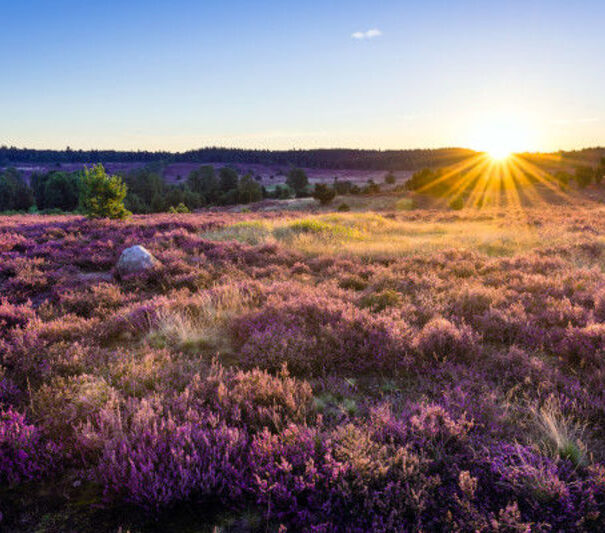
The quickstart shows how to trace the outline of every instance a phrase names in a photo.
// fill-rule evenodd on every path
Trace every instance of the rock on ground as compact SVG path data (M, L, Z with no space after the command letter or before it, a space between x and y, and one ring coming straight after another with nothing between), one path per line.
M157 262L157 259L146 249L143 246L137 245L128 248L123 251L117 263L116 268L119 275L123 276L137 273L152 269Z

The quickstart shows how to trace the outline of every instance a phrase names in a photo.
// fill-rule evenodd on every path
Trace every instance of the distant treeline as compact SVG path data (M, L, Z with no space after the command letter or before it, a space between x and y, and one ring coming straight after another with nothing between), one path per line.
M241 175L231 166L223 166L217 171L212 165L202 165L192 170L183 182L169 185L163 178L163 162L152 162L142 167L119 173L113 177L117 188L124 187L123 208L133 213L143 214L169 211L186 212L208 206L224 206L257 202L264 199L283 199L308 197L312 195L323 204L330 203L336 194L374 194L380 191L380 185L370 180L361 187L350 182L334 179L333 185L317 184L312 188L305 171L300 168L291 168L286 177L286 183L265 188L260 182L260 178L247 174ZM45 172L33 172L28 183L17 169L9 168L0 172L0 212L21 212L26 211L47 213L83 211L82 197L89 173L88 169L74 171L52 170ZM397 178L390 172L385 175L385 184L393 185ZM100 175L105 176L105 169L99 163L93 170Z
M250 175L241 176L232 168L224 167L217 173L213 166L205 165L193 170L184 183L173 185L167 184L162 177L162 163L152 162L141 168L117 175L116 179L125 186L125 207L133 213L149 213L176 210L184 212L208 205L228 205L255 202L271 196L289 197L291 192L287 186L277 188L271 193L265 189ZM0 172L0 211L74 212L82 209L82 193L87 169L70 172L56 170L32 173L28 184L19 172L12 167ZM106 173L100 163L99 168Z
M44 163L122 163L137 162L148 163L152 162L175 163L240 163L315 168L372 170L414 170L425 167L448 166L472 156L474 151L457 148L400 150L384 150L324 149L279 151L238 149L211 147L179 153L168 152L96 150L40 150L0 146L0 167L7 167L17 163L39 164Z

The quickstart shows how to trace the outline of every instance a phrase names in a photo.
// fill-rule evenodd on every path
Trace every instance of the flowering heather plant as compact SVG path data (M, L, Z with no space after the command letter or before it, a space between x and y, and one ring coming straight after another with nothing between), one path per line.
M361 372L370 370L403 368L410 363L410 334L405 322L381 316L375 316L348 303L313 294L303 293L296 299L281 300L273 298L259 311L253 312L237 320L234 325L235 335L241 346L240 350L243 362L269 369L278 369L285 361L290 369L297 374L324 374L330 371L350 371Z
M120 498L152 510L156 510L193 497L210 501L238 501L242 491L242 479L245 475L247 466L244 460L244 452L247 439L245 432L223 425L213 414L191 413L182 417L177 417L143 401L139 406L132 407L127 419L122 422L119 433L112 437L113 431L104 427L101 420L101 433L105 430L103 448L98 467L98 479L104 484L106 497Z
M0 336L5 337L8 335L10 329L19 327L22 328L35 318L35 311L32 309L31 304L21 305L14 305L10 303L5 299L0 299Z
M478 354L478 335L468 326L464 324L457 326L446 319L442 318L435 318L426 324L418 334L415 339L415 345L418 350L426 356L450 357L469 360Z
M197 409L208 409L221 413L221 417L231 425L246 427L250 431L259 431L266 428L277 432L291 423L303 423L314 420L314 406L312 390L309 383L290 377L285 365L276 377L266 372L256 369L249 371L227 371L221 366L215 363L206 377L196 376L186 388L180 400Z
M58 463L60 448L52 442L45 440L37 427L26 422L24 415L12 409L12 408L0 410L0 483L13 485L26 480L40 479Z
M51 520L99 530L91 511L104 506L111 530L145 528L145 521L178 519L185 508L213 526L214 510L244 529L331 531L597 531L605 529L605 310L602 236L605 220L599 208L527 211L532 238L510 241L509 213L490 210L447 213L418 210L409 213L326 215L319 226L307 214L206 212L201 214L136 216L122 223L71 216L0 216L0 477L4 528L9 531L41 529ZM153 273L119 280L113 269L123 248L140 243L160 261ZM484 226L513 244L481 243L467 238ZM232 239L244 230L256 237L254 245ZM325 238L327 227L340 231L338 240ZM53 492L50 519L43 502ZM245 522L249 514L262 518L262 525ZM131 524L121 518L134 507Z

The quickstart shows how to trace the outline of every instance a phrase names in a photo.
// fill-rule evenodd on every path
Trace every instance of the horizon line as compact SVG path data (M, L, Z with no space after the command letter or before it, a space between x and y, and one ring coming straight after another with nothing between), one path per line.
M431 151L452 150L462 150L477 153L482 153L486 151L460 146L421 147L407 148L380 148L326 147L304 148L297 147L287 148L253 148L213 145L208 145L184 150L152 149L132 148L128 149L106 148L74 148L68 145L64 148L34 148L0 144L0 150L11 150L34 151L42 152L46 151L67 153L72 152L86 152L91 151L125 153L164 153L172 155L180 155L203 150L225 150L259 152L297 152L330 151L387 152L399 152L427 150ZM561 148L549 151L543 150L530 150L513 152L517 154L551 154L586 151L591 150L605 150L605 145L594 145L580 148L565 149Z

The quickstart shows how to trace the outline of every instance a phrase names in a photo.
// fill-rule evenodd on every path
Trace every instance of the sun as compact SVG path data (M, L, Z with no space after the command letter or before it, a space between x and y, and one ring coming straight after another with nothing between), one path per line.
M485 117L482 122L475 125L470 138L470 146L476 150L487 154L489 158L495 162L503 162L511 158L513 154L531 150L533 142L532 128L526 121L510 116L501 116L497 117Z
M496 123L487 125L482 128L481 139L478 143L478 148L488 154L490 158L496 161L503 161L509 158L514 152L522 150L518 139L523 136L523 132L518 129L513 125L502 123Z
M513 153L513 151L508 148L504 146L495 146L487 150L486 152L491 159L498 162L502 162L510 158Z

